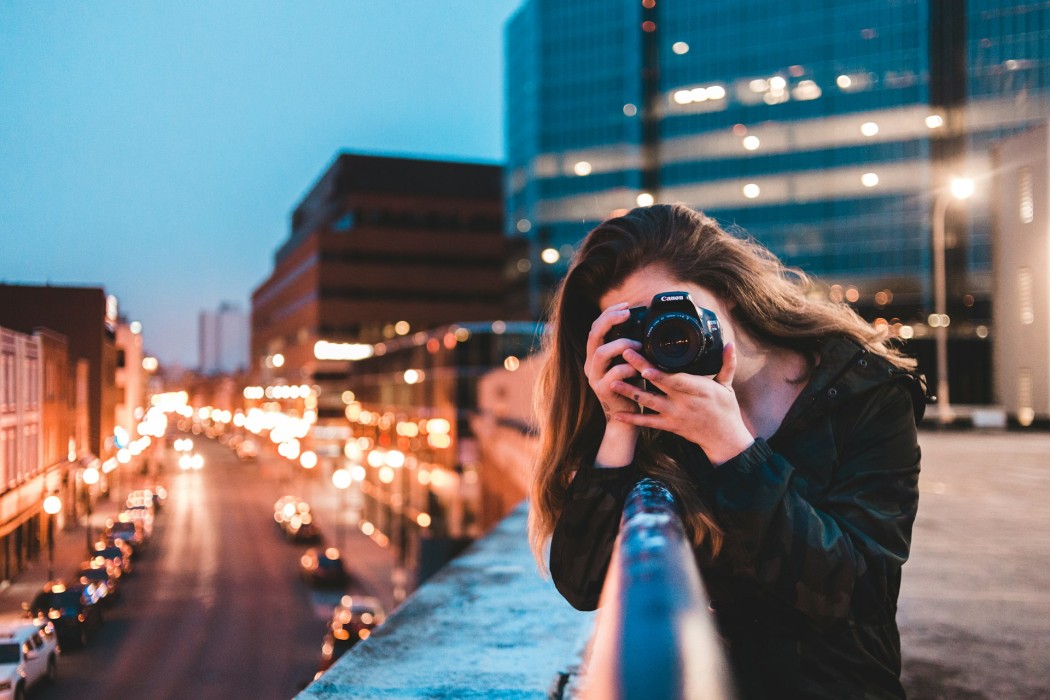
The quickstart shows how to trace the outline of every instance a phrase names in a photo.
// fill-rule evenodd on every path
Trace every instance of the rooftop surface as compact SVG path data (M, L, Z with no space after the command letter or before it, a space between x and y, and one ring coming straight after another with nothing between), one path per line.
M910 561L905 565L898 619L901 631L905 685L911 698L993 698L1050 697L1050 566L1050 432L972 431L923 431L919 436L924 455L920 483L920 504ZM525 537L526 513L521 506L496 529L418 590L385 624L303 692L299 698L545 698L563 675L573 670L593 624L593 614L575 612L536 571Z

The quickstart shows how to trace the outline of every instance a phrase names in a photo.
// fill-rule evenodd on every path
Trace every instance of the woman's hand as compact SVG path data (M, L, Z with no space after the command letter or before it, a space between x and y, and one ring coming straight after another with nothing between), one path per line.
M630 316L627 302L611 306L601 313L593 323L588 337L584 370L590 387L597 397L606 418L606 430L596 458L596 466L614 467L625 466L633 461L638 434L638 428L625 422L613 421L613 415L637 410L637 404L614 389L617 383L626 384L626 380L638 374L638 370L626 363L613 363L627 351L641 349L641 343L623 338L606 343L605 338L612 327L627 320Z
M621 357L626 350L639 350L642 346L638 342L623 338L606 343L605 338L612 327L627 320L629 316L628 303L620 303L610 307L600 314L592 325L587 342L587 356L584 366L584 371L589 384L599 401L608 421L615 413L636 410L638 406L613 388L614 383L624 381L638 374L638 370L626 363L613 364L614 360Z
M621 380L612 381L612 389L619 395L652 411L652 413L639 414L632 411L617 411L612 419L637 427L649 427L674 433L700 446L714 466L718 466L739 454L753 443L754 439L744 422L732 384L737 362L734 344L728 343L723 352L723 367L713 378L682 373L667 373L657 370L639 353L633 350L624 351L623 356L631 367L665 394L661 395L644 391Z

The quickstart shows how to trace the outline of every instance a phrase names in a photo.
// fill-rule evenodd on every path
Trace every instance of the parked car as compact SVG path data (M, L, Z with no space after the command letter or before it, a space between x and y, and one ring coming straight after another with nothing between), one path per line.
M332 618L328 624L328 631L322 644L322 655L320 671L325 671L343 654L360 641L368 638L374 628L385 622L385 612L379 600L373 596L361 595L344 595L339 606L334 607Z
M120 539L131 547L134 553L138 554L146 545L147 539L144 525L140 522L126 518L120 519L119 515L117 520L109 519L103 532L103 540L110 543Z
M122 576L129 574L132 570L132 548L121 540L117 540L112 543L101 541L95 543L95 550L92 556L92 563L101 563L108 567L118 568Z
M34 597L33 601L25 606L32 617L50 621L53 625L62 648L83 647L91 635L104 621L101 603L101 592L96 584L84 585L62 581L52 581L45 584L43 590Z
M342 587L349 581L349 576L344 566L339 550L335 547L321 548L309 548L302 556L300 561L302 578L309 584L319 587Z
M80 569L74 578L81 585L86 585L96 584L100 594L99 599L101 603L112 605L117 600L120 590L118 581L119 573L110 570L104 565L96 566L93 560L82 563Z
M130 492L126 501L126 506L130 507L138 505L152 505L155 512L161 510L165 503L168 495L167 488L158 482Z
M46 620L30 620L23 617L0 619L0 699L14 698L23 699L28 689L44 681L53 681L57 676L57 660L60 653L57 635L53 624Z
M141 505L131 506L120 513L118 517L120 520L135 521L141 522L145 539L148 540L152 535L154 518L152 506Z
M285 496L275 504L274 518L285 536L291 541L301 543L319 543L322 538L321 530L314 521L310 506L304 501L293 496Z

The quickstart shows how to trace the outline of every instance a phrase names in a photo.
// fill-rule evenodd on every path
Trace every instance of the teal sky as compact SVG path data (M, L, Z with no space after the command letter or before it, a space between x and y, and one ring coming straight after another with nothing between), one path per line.
M321 2L264 1L92 2L0 0L0 281L102 286L120 298L123 315L143 323L146 348L164 361L196 366L197 314L229 300L250 309L250 294L271 272L274 251L287 235L290 211L340 150L501 162L503 158L502 25L523 0L409 0Z

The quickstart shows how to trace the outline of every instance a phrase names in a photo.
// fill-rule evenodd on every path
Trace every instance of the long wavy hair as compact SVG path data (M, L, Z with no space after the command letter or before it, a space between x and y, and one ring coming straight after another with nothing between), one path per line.
M542 426L540 454L532 476L529 525L531 547L542 571L546 571L546 545L563 508L571 474L592 464L605 430L606 418L583 372L589 328L600 313L599 299L607 292L622 285L632 273L649 266L660 266L675 279L704 287L727 302L733 322L759 344L795 351L808 360L807 376L817 360L820 341L830 337L846 337L898 367L912 369L916 365L851 308L809 293L815 287L803 272L785 267L771 252L753 240L728 234L713 219L682 205L657 205L637 208L600 224L585 238L553 300L545 342L547 353L539 384L537 404ZM722 543L722 533L688 474L679 465L679 458L668 435L656 430L642 430L634 459L641 472L667 483L678 499L691 540L713 559Z

